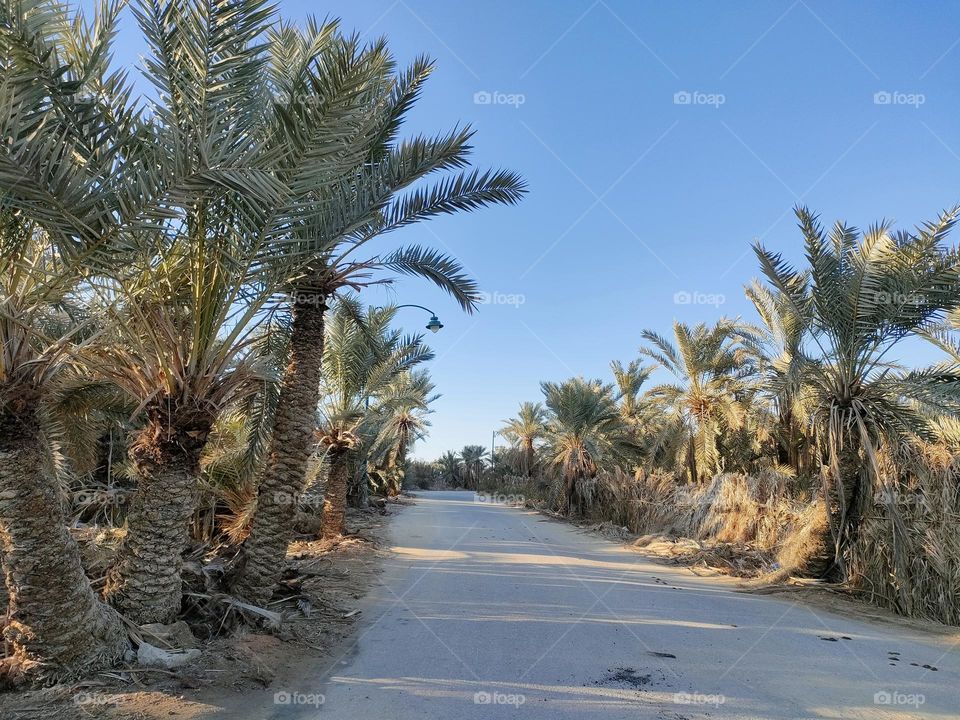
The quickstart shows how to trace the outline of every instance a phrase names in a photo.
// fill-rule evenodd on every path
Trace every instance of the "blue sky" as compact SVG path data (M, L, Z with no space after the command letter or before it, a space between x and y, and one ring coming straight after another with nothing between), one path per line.
M289 19L328 14L370 39L383 34L401 63L427 52L439 65L408 125L410 132L434 132L468 121L476 128L476 165L510 167L526 176L531 192L521 205L442 219L389 236L389 244L429 244L458 257L495 301L473 316L462 315L451 300L425 282L404 279L391 290L391 300L431 306L447 326L429 341L438 355L430 368L443 398L436 405L431 436L413 454L429 458L469 443L489 446L492 432L525 399L540 399L539 382L576 375L609 378L609 361L634 359L644 327L668 333L673 320L710 321L724 314L752 317L741 287L758 273L749 245L754 238L799 260L801 247L791 208L801 202L817 210L828 223L840 217L861 226L885 217L909 227L960 201L960 2L641 2L609 0L494 0L482 3L410 0L371 0L322 3L280 0L280 12ZM118 60L132 63L141 44L133 27L122 36ZM402 321L414 329L428 319L417 310L403 310ZM368 301L380 305L385 295L371 290Z

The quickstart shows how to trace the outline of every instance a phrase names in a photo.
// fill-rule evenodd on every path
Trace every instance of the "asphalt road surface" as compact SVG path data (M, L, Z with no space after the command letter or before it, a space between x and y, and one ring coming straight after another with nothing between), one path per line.
M395 518L390 532L395 554L363 606L363 618L351 645L332 667L311 669L268 714L269 719L363 720L541 718L555 720L666 718L960 718L960 647L952 647L948 638L890 624L859 621L786 599L737 592L732 579L697 577L687 569L662 565L622 546L525 510L476 500L472 492L426 492Z

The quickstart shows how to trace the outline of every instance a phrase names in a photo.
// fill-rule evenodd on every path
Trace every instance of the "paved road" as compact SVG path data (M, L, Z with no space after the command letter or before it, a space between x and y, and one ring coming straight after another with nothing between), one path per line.
M366 605L355 643L331 672L304 680L300 693L324 693L322 707L280 705L270 717L354 720L537 718L556 720L667 718L960 718L960 652L941 639L890 626L855 621L785 600L736 592L730 579L698 578L687 570L659 565L630 550L522 509L476 502L471 492L425 492L393 520L392 538L395 554Z

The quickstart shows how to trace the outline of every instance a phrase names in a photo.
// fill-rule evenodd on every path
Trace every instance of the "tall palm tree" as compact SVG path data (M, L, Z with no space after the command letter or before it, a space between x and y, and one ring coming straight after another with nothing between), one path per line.
M128 649L128 641L119 616L97 598L82 570L78 548L68 533L59 495L60 486L48 453L44 405L65 370L79 363L79 352L97 333L96 321L82 306L91 293L84 279L123 255L118 227L122 219L141 213L151 184L143 177L144 166L126 162L139 148L135 140L141 119L122 102L129 90L123 73L109 72L110 43L115 34L121 3L99 5L93 22L72 22L59 4L41 1L4 5L0 10L0 133L5 139L0 157L0 395L0 550L10 599L6 635L14 648L2 671L10 679L78 673L111 664Z
M436 463L446 482L451 487L455 487L459 481L461 466L461 460L457 453L452 451L446 451L436 462Z
M485 463L488 457L488 453L485 447L478 445L465 445L460 454L463 471L463 477L468 488L469 488L472 482L474 489L479 489Z
M439 397L427 371L403 372L388 385L378 399L375 411L376 415L377 435L373 442L372 457L379 458L385 468L388 481L387 495L398 496L402 488L408 453L415 442L424 437L430 424L426 417L430 412L429 405Z
M366 114L348 145L361 151L348 171L337 171L319 194L329 209L319 213L305 213L280 253L292 252L297 263L304 252L311 256L291 288L292 331L290 357L281 382L279 402L265 465L258 483L257 507L250 534L235 562L231 583L235 593L258 603L268 599L276 582L290 537L287 509L279 498L291 497L302 489L312 441L305 428L312 428L318 397L322 352L324 316L331 297L346 287L354 289L389 280L371 277L378 271L426 277L451 294L466 312L474 310L478 291L455 260L434 251L415 246L384 255L357 259L358 249L375 237L429 217L477 209L489 204L516 204L524 193L524 183L514 173L464 171L401 196L401 191L430 174L466 167L471 129L461 128L434 138L417 137L403 142L396 140L401 123L416 101L433 66L426 58L417 59L405 73L394 73L394 64L381 43L358 55L364 66L373 68L375 77L355 86L359 91L347 96ZM305 35L285 26L275 43L286 51L273 68L274 84L302 97L304 92L325 108L331 82L322 70L343 65L324 60L329 42L309 28ZM324 112L312 122L301 112L292 128L314 128L295 133L288 144L296 153L304 141L326 139ZM324 145L327 153L340 157L342 141Z
M589 381L582 378L572 378L561 383L543 382L541 386L549 414L546 437L548 463L558 472L563 489L558 495L561 510L571 514L582 510L589 501L588 483L602 469L611 469L630 463L636 459L638 449L632 437L629 426L622 416L615 400L613 387L596 380Z
M823 537L810 562L810 571L835 578L844 574L846 552L856 539L864 511L873 501L874 485L878 480L877 453L881 442L898 447L917 435L933 438L931 420L938 416L957 417L960 412L960 376L953 362L915 371L902 370L891 355L904 339L919 335L939 323L945 314L960 307L960 266L956 249L944 246L959 211L956 207L911 232L893 232L887 223L876 224L864 232L838 221L828 234L819 223L818 217L806 208L796 209L809 267L803 271L795 270L782 256L757 245L755 249L765 276L809 328L807 356L801 371L806 404L817 435L824 440L828 468L823 477L823 494L827 501L831 538ZM889 512L894 521L892 545L899 567L903 569L903 524L891 503Z
M266 58L261 39L275 16L261 0L245 0L236 4L211 6L193 1L165 8L144 2L134 9L150 50L144 66L158 93L152 103L152 143L170 149L159 171L184 186L166 200L165 215L137 232L142 246L128 265L118 269L103 286L110 295L112 336L100 351L102 373L133 399L142 411L143 423L129 447L138 482L127 517L128 530L106 584L104 596L135 622L170 622L178 615L182 593L180 570L200 474L200 459L212 426L223 411L255 390L264 377L250 352L254 329L265 318L267 302L283 283L285 267L267 264L268 238L290 217L279 213L292 192L273 172L281 160L270 140L274 133L264 101L269 91L263 70Z
M737 325L725 319L710 327L702 323L692 327L680 322L674 322L674 343L650 329L643 331L642 336L647 342L639 351L675 376L677 382L658 385L648 390L648 397L666 410L667 416L655 444L655 450L661 451L667 448L677 456L677 466L685 466L690 482L697 482L722 469L721 438L725 432L741 428L748 411L748 404L743 400L748 388L742 376L743 360L736 338Z
M324 372L321 386L322 400L319 406L318 433L328 467L328 478L324 501L322 533L325 538L336 538L343 534L347 500L350 452L356 448L363 434L362 425L370 418L368 399L390 394L391 384L415 366L432 358L432 352L423 344L421 336L405 337L398 330L389 330L389 323L394 314L393 308L375 309L365 314L352 300L341 299L329 323L324 348Z
M757 365L759 391L770 400L775 420L774 434L778 444L778 463L791 467L793 473L798 476L804 471L804 457L808 455L813 441L803 431L809 424L807 411L803 404L802 369L809 360L804 356L803 344L807 329L803 318L797 314L786 296L755 280L745 287L745 293L756 309L763 323L762 327L740 333L741 341Z
M520 407L517 417L507 420L500 431L501 435L517 449L520 454L522 473L527 477L531 476L535 463L536 443L544 438L546 433L546 412L541 403L523 402Z

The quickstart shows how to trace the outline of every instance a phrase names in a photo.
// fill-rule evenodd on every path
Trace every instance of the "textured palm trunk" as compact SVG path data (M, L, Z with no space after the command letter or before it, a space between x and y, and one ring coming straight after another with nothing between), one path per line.
M47 471L49 464L36 415L28 409L17 413L0 409L0 546L9 602L5 637L12 645L12 655L4 662L6 679L11 682L73 675L112 665L121 658L130 645L118 614L98 598L82 568L79 550L67 529L56 481Z
M858 448L848 439L838 453L837 463L839 482L831 484L829 497L830 503L829 507L832 517L833 553L832 562L823 575L832 580L843 580L846 572L846 561L850 549L856 541L861 523L866 499L865 494L866 487L863 481L863 465Z
M828 522L824 523L822 529L811 536L805 555L797 571L802 575L841 582L845 576L845 561L850 548L856 540L863 513L865 499L865 488L862 478L862 462L857 448L848 441L846 445L838 451L835 476L825 478L823 493Z
M400 495L405 476L406 462L406 433L404 433L396 448L391 453L391 458L389 466L389 476L387 491L388 497L396 497Z
M314 437L324 339L324 316L326 305L306 296L298 298L293 307L293 321L289 362L284 372L269 450L258 486L257 504L249 535L236 562L231 584L233 592L252 603L263 603L269 599L282 571L285 555L291 536L292 519L296 512L296 499L303 489L308 462L315 443Z
M367 465L367 454L364 449L358 453L352 450L350 454L349 473L348 506L355 508L366 508L369 503L369 483Z
M349 463L348 450L333 450L328 454L329 464L329 474L324 497L322 528L321 532L324 539L334 539L343 535L345 530L345 524L349 475Z
M691 483L699 483L699 471L696 457L695 440L692 436L688 444L687 455L687 465Z
M133 441L129 455L136 469L137 485L127 516L127 531L115 562L108 575L104 596L111 604L136 623L168 623L175 620L180 611L182 595L182 555L189 538L189 526L196 502L196 493L200 470L199 460L211 423L205 418L185 420L164 415L162 406L148 409L148 423Z
M534 454L533 439L524 439L523 442L524 474L527 478L531 477L534 460Z

